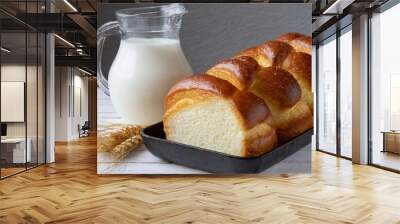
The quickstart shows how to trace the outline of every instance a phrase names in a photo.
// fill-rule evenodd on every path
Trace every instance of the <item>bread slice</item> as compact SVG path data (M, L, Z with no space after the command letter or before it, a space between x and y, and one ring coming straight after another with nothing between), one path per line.
M270 112L268 107L263 100L251 93L246 91L241 91L227 81L208 75L197 75L185 79L177 83L170 91L167 96L165 101L166 109L164 116L164 128L167 139L182 143L216 151L227 154L236 156L245 157L257 156L269 151L277 145L277 139L275 131L268 123L270 116Z

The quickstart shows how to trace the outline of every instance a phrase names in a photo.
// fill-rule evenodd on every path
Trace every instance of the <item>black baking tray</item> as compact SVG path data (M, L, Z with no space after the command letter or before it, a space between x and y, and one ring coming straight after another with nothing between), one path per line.
M228 174L253 173L259 173L279 162L296 152L305 146L311 144L312 128L301 135L294 138L282 145L278 146L273 150L257 157L253 157L247 158L230 155L201 148L167 140L163 128L163 123L161 122L145 128L141 132L142 137L145 145L150 152L161 159L192 168L201 170L213 173Z

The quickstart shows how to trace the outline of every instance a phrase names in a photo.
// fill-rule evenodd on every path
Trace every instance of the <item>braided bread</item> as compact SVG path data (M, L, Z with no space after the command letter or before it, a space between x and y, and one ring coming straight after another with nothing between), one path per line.
M311 128L313 119L312 113L313 109L311 86L311 57L310 53L311 45L310 38L298 33L290 33L280 36L276 41L269 41L241 52L232 58L220 62L211 68L204 74L189 77L179 82L169 91L165 101L164 129L168 139L179 142L242 157L256 156L272 150L277 144L281 144Z
M247 56L251 57L256 60L259 65L263 67L271 67L269 66L279 67L289 72L298 82L302 90L302 100L304 100L313 112L313 99L311 81L311 61L312 41L310 37L297 33L287 33L279 37L274 41L268 41L258 46L250 48L239 53L236 57Z

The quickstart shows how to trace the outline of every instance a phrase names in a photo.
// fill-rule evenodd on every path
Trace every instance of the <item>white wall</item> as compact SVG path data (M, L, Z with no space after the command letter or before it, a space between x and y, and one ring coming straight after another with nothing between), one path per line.
M68 109L69 108L68 101L69 100L68 91L70 81L70 77L67 75L69 71L67 67L56 67L55 70L55 114L54 112L55 118L55 141L68 141L68 118L69 114Z
M56 67L55 109L55 141L67 141L79 138L78 125L83 125L88 119L88 78L81 72L75 68L69 67Z
M84 74L79 72L79 76L78 74L77 76L75 72L74 80L74 101L75 105L73 109L73 113L72 126L72 136L76 137L79 135L78 130L77 128L78 124L83 125L85 121L88 121L88 77L84 76L81 75ZM77 70L74 71L76 72Z

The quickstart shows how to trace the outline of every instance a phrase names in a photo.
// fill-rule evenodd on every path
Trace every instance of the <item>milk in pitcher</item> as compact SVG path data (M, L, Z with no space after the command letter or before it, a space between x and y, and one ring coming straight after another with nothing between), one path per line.
M175 39L159 38L128 38L122 40L116 57L110 69L108 80L110 95L112 103L117 113L128 123L146 126L158 122L162 120L164 104L164 98L172 86L179 80L186 76L192 74L190 66L187 62L182 52L179 40Z

